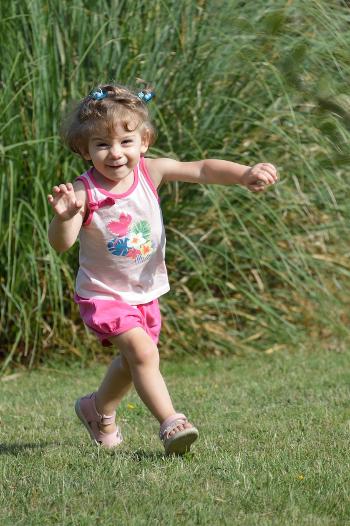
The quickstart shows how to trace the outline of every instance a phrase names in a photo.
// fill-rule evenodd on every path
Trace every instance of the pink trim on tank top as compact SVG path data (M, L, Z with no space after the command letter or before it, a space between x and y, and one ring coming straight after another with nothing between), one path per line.
M82 181L85 187L88 197L88 203L87 203L89 211L88 217L83 222L83 226L87 226L91 223L94 211L93 209L90 209L89 205L95 203L92 197L92 192L89 183L89 177L96 188L103 194L110 197L115 198L123 198L131 194L137 186L139 177L138 176L138 166L136 166L133 171L134 173L134 179L133 183L129 189L125 192L121 194L117 194L109 192L103 188L93 175L94 167L92 167L84 174L80 176L76 179ZM155 186L149 174L145 161L144 157L142 156L139 161L139 165L146 181L150 187L156 198L158 202L161 202Z
M134 175L134 179L133 183L129 189L125 192L121 194L111 193L106 190L98 183L93 175L93 173L94 167L93 167L88 171L88 175L91 179L95 187L104 195L116 198L122 198L126 197L132 193L136 187L138 183L138 172L137 165L133 170Z
M143 174L151 189L156 197L158 202L160 202L160 199L156 188L149 174L147 167L146 168L145 158L142 156L140 159L140 167Z
M84 218L83 225L84 226L86 226L90 224L92 220L93 213L94 211L90 209L89 204L94 202L92 198L92 193L88 180L82 175L83 176L79 176L76 180L82 181L85 187L86 193L87 191L88 200L87 204L89 213L85 221L85 219Z

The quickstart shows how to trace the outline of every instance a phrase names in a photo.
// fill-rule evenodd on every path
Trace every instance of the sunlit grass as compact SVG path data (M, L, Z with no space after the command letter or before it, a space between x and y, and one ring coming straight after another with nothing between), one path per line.
M58 257L48 246L46 231L51 215L45 197L54 183L73 180L85 167L62 147L58 137L60 115L68 101L86 94L98 82L108 80L134 84L137 76L152 82L158 95L152 109L160 135L151 155L165 155L187 160L205 157L219 157L249 164L266 160L278 165L282 182L263 196L253 196L239 188L174 185L160 189L168 232L168 263L173 291L161 300L165 317L162 351L232 352L253 347L264 349L276 344L292 346L309 338L325 346L336 347L348 341L349 221L348 177L350 105L348 86L349 9L340 2L225 2L114 2L91 3L32 0L0 6L3 43L1 106L0 115L2 173L0 190L1 348L6 367L17 360L29 364L55 353L84 357L99 348L81 326L72 298L78 248Z
M2 428L6 429L0 441L1 484L0 489L0 520L3 525L89 525L95 522L106 526L123 524L139 526L145 524L192 525L314 525L335 526L348 524L350 519L348 496L349 478L348 438L349 432L348 402L349 396L348 352L276 352L256 353L210 360L187 358L163 364L163 371L177 407L186 413L199 429L200 435L190 454L182 458L165 458L158 434L158 427L133 390L123 402L116 415L124 436L124 444L114 452L98 450L74 413L74 400L97 386L104 371L101 364L85 369L75 364L65 368L46 366L40 371L18 373L0 380Z

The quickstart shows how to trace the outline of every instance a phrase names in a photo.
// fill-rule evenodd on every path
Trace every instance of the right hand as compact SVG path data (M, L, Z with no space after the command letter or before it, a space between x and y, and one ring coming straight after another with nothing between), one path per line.
M83 205L82 201L76 199L76 197L73 186L70 182L66 184L62 184L53 187L53 195L49 194L48 197L48 201L52 207L56 215L61 221L65 221L70 219L76 215L81 209Z

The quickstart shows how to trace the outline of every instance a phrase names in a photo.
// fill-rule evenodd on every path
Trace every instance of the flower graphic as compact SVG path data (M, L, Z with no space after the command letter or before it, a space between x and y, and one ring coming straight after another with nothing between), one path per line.
M148 256L152 251L152 243L150 242L146 242L148 243L143 244L140 248L141 255L144 257Z
M139 249L141 245L142 245L147 242L146 241L143 236L142 233L132 233L129 239L129 245L134 248Z
M154 249L152 242L151 226L146 220L142 220L133 222L132 217L123 211L119 216L119 220L108 223L107 228L110 233L114 234L114 238L107 243L107 248L113 255L125 257L125 256L137 264L142 263L149 259Z
M130 248L127 254L127 258L128 257L134 260L135 260L137 256L139 256L141 254L140 250L138 250L134 248Z
M122 256L124 256L128 254L128 248L127 244L128 242L128 238L122 238L124 239L119 239L111 241L108 244L108 248L111 253L115 255Z

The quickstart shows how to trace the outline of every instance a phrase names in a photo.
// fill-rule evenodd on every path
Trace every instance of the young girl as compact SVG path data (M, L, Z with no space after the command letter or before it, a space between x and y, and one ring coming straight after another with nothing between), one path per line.
M49 228L49 242L55 250L63 252L70 248L79 236L80 252L75 297L85 324L105 346L116 346L120 355L113 360L98 390L77 400L74 409L94 442L108 448L118 446L122 441L122 435L115 422L116 409L133 383L139 396L160 424L160 436L167 454L187 452L198 436L198 431L183 414L176 412L159 367L158 341L161 325L158 298L170 290L165 263L165 234L157 189L162 182L180 181L192 183L231 185L241 184L253 192L260 192L278 180L274 165L263 163L250 167L227 161L210 159L193 162L180 162L166 158L151 159L144 156L155 140L155 130L150 120L147 104L154 94L146 90L137 94L119 85L103 85L93 91L78 104L67 120L63 129L64 140L71 150L92 163L91 167L73 182L55 186L48 200L55 214Z

